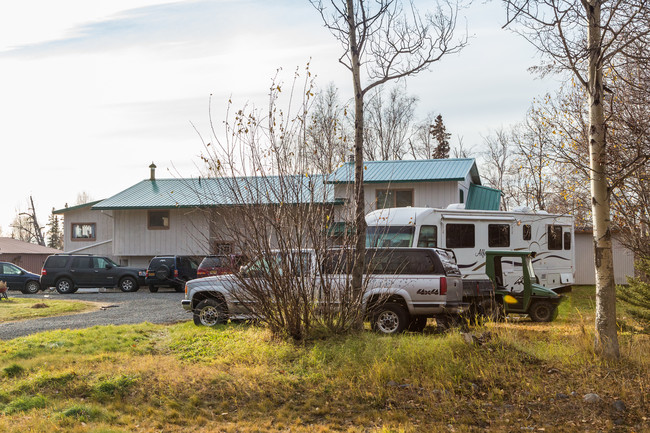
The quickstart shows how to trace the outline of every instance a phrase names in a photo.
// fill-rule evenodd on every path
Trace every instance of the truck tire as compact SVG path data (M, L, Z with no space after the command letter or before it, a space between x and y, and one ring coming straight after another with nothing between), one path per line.
M126 276L128 277L123 277L119 282L119 287L122 292L134 292L138 291L139 287L136 280L134 278L130 277Z
M409 320L408 313L402 305L389 302L377 307L372 317L372 321L371 326L374 331L383 334L389 335L401 333L406 330Z
M76 290L73 283L70 279L66 278L60 278L60 279L56 281L55 286L58 293L63 294L70 294L76 292Z
M557 307L548 301L534 301L530 307L528 313L529 316L533 322L550 322L554 320L557 316Z
M228 321L227 311L223 303L213 299L205 299L199 303L194 311L193 318L195 325L212 327L220 324L224 324Z

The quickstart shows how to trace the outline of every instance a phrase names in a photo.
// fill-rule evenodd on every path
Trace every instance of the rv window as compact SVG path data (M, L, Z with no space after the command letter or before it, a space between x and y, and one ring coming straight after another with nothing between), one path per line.
M414 231L414 226L368 226L366 232L366 247L411 247L413 243Z
M508 224L488 224L488 247L510 247L510 228Z
M437 247L437 226L433 225L429 225L425 226L421 226L418 239L417 247L425 247L429 248L433 247Z
M445 247L450 248L471 248L475 247L475 228L474 224L446 224L446 243Z
M526 224L524 225L523 226L523 240L531 240L532 236L532 230L531 225Z
M548 225L547 235L548 237L548 250L562 250L562 227L554 225Z
M571 248L571 233L569 232L565 232L564 235L564 249L566 250L570 250Z

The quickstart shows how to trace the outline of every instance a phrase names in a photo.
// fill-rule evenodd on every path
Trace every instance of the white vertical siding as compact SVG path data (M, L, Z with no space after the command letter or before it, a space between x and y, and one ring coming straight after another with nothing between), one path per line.
M575 233L576 271L576 284L582 284L591 285L595 284L595 271L593 234L590 232ZM629 250L624 247L614 238L613 242L614 264L615 284L627 284L627 276L634 276L634 254Z
M383 189L391 189L396 190L413 189L413 207L446 208L450 203L460 203L460 190L464 189L464 198L467 199L468 186L463 183L455 181L444 181L442 182L424 182L402 183L388 183L366 184L364 192L365 193L366 213L376 210L376 191ZM345 198L351 202L353 199L353 191L351 185L335 185L335 198Z
M170 214L169 230L150 230L147 226L148 210L133 210L115 211L115 227L114 252L115 256L152 256L164 254L192 255L200 256L208 253L209 227L207 218L205 213L199 210L183 209L171 209Z
M64 213L63 223L64 231L64 251L68 252L80 250L79 253L105 255L112 256L113 247L111 242L101 244L103 242L113 240L113 220L111 211L102 211L92 210L89 205L88 207L70 211ZM92 241L78 240L72 240L72 230L71 228L73 223L96 223L96 240Z

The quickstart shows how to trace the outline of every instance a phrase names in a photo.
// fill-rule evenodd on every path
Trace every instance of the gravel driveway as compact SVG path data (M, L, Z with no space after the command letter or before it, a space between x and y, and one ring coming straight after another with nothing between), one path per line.
M9 297L24 298L72 300L97 302L105 308L85 313L54 317L33 319L7 323L0 323L0 340L6 340L43 331L58 329L75 329L91 327L96 325L149 323L172 323L191 320L192 316L181 307L181 301L185 294L163 289L157 293L150 293L146 288L133 293L124 293L116 289L81 289L74 294L62 295L54 291L39 292L35 295L24 295L17 291L9 291Z

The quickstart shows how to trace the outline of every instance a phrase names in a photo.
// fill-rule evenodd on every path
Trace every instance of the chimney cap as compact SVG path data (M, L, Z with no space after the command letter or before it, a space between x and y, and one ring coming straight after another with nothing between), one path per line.
M153 161L152 161L151 165L149 167L150 169L154 169L157 168Z

